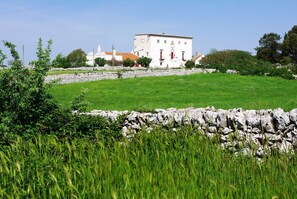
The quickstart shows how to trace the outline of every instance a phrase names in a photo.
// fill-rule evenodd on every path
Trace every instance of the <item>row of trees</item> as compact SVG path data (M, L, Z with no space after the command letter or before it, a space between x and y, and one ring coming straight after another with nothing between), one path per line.
M82 49L77 49L73 51L70 54L65 57L60 53L53 59L52 63L52 67L59 68L79 67L87 66L86 61L87 61L86 54Z
M88 65L86 63L87 59L86 54L82 49L77 49L73 51L67 56L65 58L61 53L56 56L53 60L52 63L52 67L59 68L79 67L83 67ZM132 67L138 64L144 67L149 67L150 63L151 63L152 59L147 57L142 57L135 61L130 59L129 58L123 61L119 61L114 59L112 60L108 60L98 57L100 58L95 58L95 66L104 66L107 64L112 66L113 65L117 66L122 65L125 67ZM0 62L1 60L1 50L0 52Z
M278 76L289 79L293 79L294 78L293 74L297 74L297 26L294 26L289 32L285 34L283 41L281 43L281 36L275 33L271 33L265 34L260 38L259 43L259 47L255 48L257 53L255 57L251 53L239 50L225 50L221 51L213 50L200 61L200 65L195 65L194 61L187 61L185 65L187 69L188 68L198 67L201 68L211 68L219 70L221 72L225 72L229 69L238 71L240 74L247 75L261 75Z
M269 33L265 34L260 38L259 43L259 47L255 48L257 52L256 57L263 60L268 61L275 64L275 63L279 63L285 65L290 64L297 65L297 26L293 26L291 30L287 33L285 33L283 41L281 41L281 37L279 34L273 33Z

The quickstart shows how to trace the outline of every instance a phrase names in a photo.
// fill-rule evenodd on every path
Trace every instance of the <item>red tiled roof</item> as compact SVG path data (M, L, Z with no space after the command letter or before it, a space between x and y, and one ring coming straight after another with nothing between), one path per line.
M122 56L122 59L123 61L129 58L130 59L136 61L139 57L132 53L128 53L116 52L116 56ZM105 52L105 54L110 55L112 55L112 52Z
M192 59L193 62L194 60L194 62L200 58L204 56L200 54L195 55Z

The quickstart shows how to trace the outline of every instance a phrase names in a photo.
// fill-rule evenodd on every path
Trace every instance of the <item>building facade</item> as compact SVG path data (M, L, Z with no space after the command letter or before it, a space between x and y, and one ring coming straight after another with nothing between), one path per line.
M166 68L167 67L171 68L184 66L185 62L192 59L192 37L180 36L160 34L136 34L134 41L134 48L133 53L139 57L147 57L152 58L151 67L162 67Z

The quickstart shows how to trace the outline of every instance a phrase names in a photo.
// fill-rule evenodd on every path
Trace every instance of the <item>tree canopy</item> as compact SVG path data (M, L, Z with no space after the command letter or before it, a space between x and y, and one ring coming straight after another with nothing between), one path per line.
M285 34L282 48L283 50L282 54L284 58L286 58L290 60L293 64L297 65L297 25L295 25L289 32Z
M86 53L81 49L75 49L77 50L73 50L67 57L67 61L68 60L72 67L77 67L86 66L86 60L87 62Z
M281 54L281 44L280 42L281 36L275 33L267 33L269 34L264 34L259 41L259 43L260 47L257 47L256 50L257 52L256 57L263 60L268 61L272 63L278 63L280 62Z
M65 57L60 53L53 59L52 63L52 67L57 68L69 68L71 66L66 57Z
M280 63L286 65L290 65L296 67L297 67L297 25L296 25L292 27L292 28L289 32L284 35L284 38L282 42L279 40L281 40L281 36L275 33L271 33L265 34L260 38L259 43L259 47L255 48L257 52L257 58L260 59L271 62L272 63Z

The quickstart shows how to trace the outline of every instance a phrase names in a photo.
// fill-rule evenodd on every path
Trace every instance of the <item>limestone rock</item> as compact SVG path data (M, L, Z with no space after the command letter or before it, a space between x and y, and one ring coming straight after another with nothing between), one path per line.
M282 109L278 108L280 109L275 109L272 113L274 119L276 123L276 127L277 129L282 131L286 129L286 128L290 123L290 121L289 114L284 112L283 109Z

